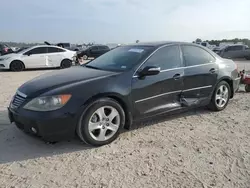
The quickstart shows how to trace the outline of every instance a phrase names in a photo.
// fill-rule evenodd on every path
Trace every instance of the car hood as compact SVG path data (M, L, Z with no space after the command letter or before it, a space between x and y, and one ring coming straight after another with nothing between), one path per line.
M46 73L29 81L25 83L20 87L19 87L18 91L21 92L29 97L33 97L39 95L52 89L54 89L70 84L85 81L87 82L93 80L99 79L118 74L113 72L99 70L83 67L73 67L67 69L55 71L49 72L51 73Z
M10 58L14 57L18 57L21 55L19 54L14 53L11 53L7 54L0 56L1 59Z

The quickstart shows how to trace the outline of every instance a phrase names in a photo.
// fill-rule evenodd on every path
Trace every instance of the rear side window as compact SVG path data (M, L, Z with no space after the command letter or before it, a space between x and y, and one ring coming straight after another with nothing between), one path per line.
M35 48L25 53L26 54L42 54L47 53L47 47L38 47L36 48Z
M180 51L178 46L169 46L161 48L154 53L147 61L145 65L146 66L156 66L161 68L161 70L171 69L181 67L182 64L180 56Z
M208 63L211 63L215 61L215 58L209 53L205 50L201 48L195 46L191 46L186 45L182 46L183 58L185 62L186 66L191 66L200 65Z
M59 48L51 47L48 48L48 53L53 53L64 52L64 50Z

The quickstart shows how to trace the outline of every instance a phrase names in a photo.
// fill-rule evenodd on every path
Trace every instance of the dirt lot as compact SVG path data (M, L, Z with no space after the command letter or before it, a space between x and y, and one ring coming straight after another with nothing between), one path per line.
M250 94L238 93L223 112L213 113L204 109L199 109L171 117L163 116L153 119L149 122L144 122L137 125L137 129L124 133L112 144L98 148L89 148L76 139L71 141L54 144L46 144L40 140L26 135L20 131L8 121L6 109L13 94L22 83L34 77L50 71L59 71L57 70L41 71L26 71L18 73L6 72L0 72L0 88L1 92L0 103L0 187L18 187L22 188L33 187L109 187L113 188L124 187L153 187L166 187L173 188L177 187L200 188L216 187L233 188L239 187L244 188L250 187ZM250 62L240 62L239 67L249 66Z

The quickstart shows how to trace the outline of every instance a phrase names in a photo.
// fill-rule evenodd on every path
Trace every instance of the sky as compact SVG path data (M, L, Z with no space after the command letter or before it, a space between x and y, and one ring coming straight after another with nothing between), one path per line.
M206 39L241 38L250 38L250 0L151 0L9 0L5 1L1 0L0 7L0 41L25 42L39 42L48 41L53 43L58 42L87 43L85 42L106 43L131 43L137 40L144 41L192 41L197 38Z

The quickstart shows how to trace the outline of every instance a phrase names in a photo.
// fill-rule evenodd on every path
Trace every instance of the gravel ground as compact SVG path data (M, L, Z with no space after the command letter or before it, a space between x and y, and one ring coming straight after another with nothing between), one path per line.
M1 90L0 105L0 187L18 187L22 188L35 187L46 187L50 188L57 187L108 187L112 188L127 187L139 188L143 187L196 188L222 187L227 188L250 188L250 94L239 92L224 111L216 113L201 109L173 116L161 116L146 122L139 123L134 130L122 133L116 141L109 145L98 148L89 148L77 139L52 145L47 144L36 138L28 136L17 129L14 125L9 123L6 109L12 96L18 87L27 80L50 71L59 71L57 70L41 70L37 71L26 71L18 73L8 72L0 72L0 86ZM250 65L245 62L239 62L240 66Z

